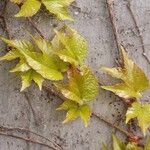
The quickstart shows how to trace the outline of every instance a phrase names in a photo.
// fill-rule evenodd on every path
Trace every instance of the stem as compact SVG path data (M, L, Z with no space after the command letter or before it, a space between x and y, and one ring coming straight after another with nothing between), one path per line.
M30 17L27 17L27 19L33 27L42 38L46 38L44 36L41 32L37 27L35 23L34 23Z
M119 51L120 47L119 49L120 46L118 34L114 19L113 10L113 1L111 0L106 0L106 2L108 10L110 21L112 25L112 28L115 40L118 51L119 53L120 49Z
M38 141L27 138L22 137L10 134L6 133L0 132L0 135L11 137L25 141L32 143L41 145L49 148L54 150L58 150L57 149L48 145Z
M8 39L11 39L10 33L8 28L5 16L6 8L7 4L7 0L5 0L4 5L4 7L2 11L2 15L0 15L0 19L3 21L4 29L7 35Z
M141 46L143 51L142 54L149 64L150 64L150 59L147 57L145 48L144 43L144 41L140 30L138 25L134 14L131 8L131 4L129 0L127 6L127 7L133 20L135 26L138 33L140 42L141 42Z
M13 127L8 127L0 125L0 130L3 131L15 131L29 133L33 134L44 139L48 141L52 144L57 147L61 150L63 150L62 147L61 147L58 145L53 141L39 134L34 132L27 129L15 127L11 128Z
M116 125L115 125L109 121L105 119L103 119L105 118L93 112L92 115L93 116L101 120L110 126L116 129L127 136L131 136L132 134L128 132Z

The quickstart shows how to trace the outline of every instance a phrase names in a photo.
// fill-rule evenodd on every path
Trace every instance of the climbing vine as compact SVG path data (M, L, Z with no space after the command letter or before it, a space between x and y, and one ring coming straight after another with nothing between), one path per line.
M21 91L22 91L29 87L33 81L37 84L40 90L42 90L44 80L51 80L56 89L62 94L63 98L62 97L63 103L56 110L63 110L67 111L66 117L63 123L66 123L74 120L79 117L81 118L87 128L91 116L94 115L120 131L125 133L128 137L128 142L126 145L119 139L113 135L113 150L150 150L150 141L149 137L144 147L139 142L142 138L132 133L120 129L101 117L96 115L91 109L89 105L89 102L95 99L98 94L99 88L99 82L96 76L93 74L92 69L84 63L84 61L87 55L87 41L79 33L69 26L66 25L58 30L54 30L55 34L52 40L46 40L40 33L40 36L36 36L30 35L32 41L12 39L8 36L8 39L0 36L0 39L6 43L11 48L5 55L0 57L0 61L4 60L11 61L16 59L19 60L16 66L9 71L15 73L21 77L22 83ZM149 81L145 74L128 56L123 46L121 46L117 40L117 47L120 48L120 52L122 61L118 67L114 68L109 68L103 67L101 70L112 76L121 80L122 81L114 85L104 86L104 85L100 87L104 89L113 92L123 100L128 106L126 114L126 125L133 119L137 119L138 123L145 137L147 135L147 131L150 126L150 104L142 101L142 93L146 91L149 87ZM43 4L49 12L53 14L58 18L62 20L73 20L69 14L67 8L75 0L62 0L58 1L52 0L9 0L20 7L20 11L14 16L19 17L29 17L35 15ZM22 140L29 141L33 143L43 144L40 142L22 138ZM104 150L108 150L107 146L103 143L102 148ZM9 130L7 128L0 127L4 130ZM113 11L109 11L110 17ZM116 28L113 29L116 36ZM112 16L111 20L114 25L113 19ZM107 3L109 7L111 3ZM63 81L65 77L67 80ZM6 134L0 133L3 135L8 135ZM7 30L7 25L5 23L6 28ZM1 18L5 21L5 18Z

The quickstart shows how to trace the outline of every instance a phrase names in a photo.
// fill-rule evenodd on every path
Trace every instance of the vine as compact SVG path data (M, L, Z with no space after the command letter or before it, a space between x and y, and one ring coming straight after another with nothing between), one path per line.
M10 48L10 51L5 55L0 58L1 62L3 60L11 61L15 59L19 59L18 63L10 72L16 73L21 77L22 81L21 91L29 87L33 81L37 84L40 90L43 89L60 98L63 102L57 110L64 110L68 112L63 123L66 123L74 120L79 117L82 119L87 128L91 115L103 121L114 128L125 134L128 138L129 143L126 145L115 136L113 136L113 144L112 148L115 150L133 150L149 150L150 146L150 140L148 139L145 145L146 146L140 145L140 141L143 137L135 135L131 132L128 132L113 124L91 110L89 103L91 101L98 95L99 85L98 79L92 72L90 68L84 64L84 59L86 58L87 50L87 41L78 33L72 28L66 25L59 30L54 29L55 35L52 40L46 40L42 34L38 29L30 17L37 13L41 6L41 4L45 5L48 10L62 20L68 19L69 20L73 20L68 13L67 8L74 0L49 1L47 0L9 0L12 2L17 4L21 9L15 17L27 17L28 21L32 24L35 30L39 33L40 37L35 37L31 35L32 42L24 40L11 40L8 27L4 16L0 16L4 23L5 29L9 38L7 39L1 36L0 37ZM108 68L104 67L101 69L113 77L123 80L119 83L111 86L101 86L103 89L111 91L123 99L124 102L129 106L126 115L126 125L131 120L136 119L138 120L138 124L142 131L144 136L147 136L147 131L150 126L150 103L143 103L141 99L142 95L142 92L146 91L149 87L149 81L144 73L128 56L124 48L121 46L120 52L122 59L121 65L115 68ZM110 0L106 0L107 5L118 51L120 48L120 44L118 40L118 35L113 16L112 6L113 2ZM39 144L50 148L57 149L44 143L27 138L21 137L0 131L0 135L9 136L30 142ZM143 51L143 55L149 63L149 60L145 54L145 50L142 37L130 6L128 3L128 8L130 12L140 36L140 40L142 44ZM34 132L24 129L18 128L10 128L1 126L2 131L6 131L16 130L24 132L28 132L35 134ZM49 80L53 81L54 88L43 85L43 80ZM59 145L40 135L36 134L38 136L53 143L58 149L62 149ZM108 149L104 143L103 145L102 150L106 150ZM67 77L67 81L64 82L64 77ZM5 4L3 15L4 14L7 1ZM57 89L61 94L56 93Z

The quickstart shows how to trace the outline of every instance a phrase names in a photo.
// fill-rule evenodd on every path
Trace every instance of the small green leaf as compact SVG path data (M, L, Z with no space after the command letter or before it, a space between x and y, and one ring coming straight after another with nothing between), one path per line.
M24 72L30 70L31 68L26 62L24 59L21 59L19 63L12 69L11 68L10 72Z
M42 88L42 84L44 80L42 76L34 71L35 70L31 69L29 71L22 73L21 77L22 79L22 86L21 90L22 92L25 88L29 87L32 81L33 80L36 84L37 82L38 87L39 85L40 91Z
M150 136L147 140L144 150L150 150Z
M106 90L111 91L120 97L127 99L133 97L140 98L141 96L141 94L140 93L135 91L132 86L131 88L128 84L124 83L120 83L112 86L101 86L102 88Z
M79 107L79 115L83 121L85 125L86 128L88 125L89 119L90 121L91 112L91 108L87 105L83 105Z
M42 0L42 2L45 6L49 12L57 16L59 19L64 20L71 20L71 21L73 20L71 16L69 14L67 8L74 0Z
M148 89L149 85L149 81L145 74L144 73L133 61L128 58L128 56L123 47L121 47L121 52L123 60L123 67L111 68L107 68L103 67L102 70L109 74L113 77L123 80L124 82L121 83L113 86L102 86L102 88L113 92L117 95L126 99L131 98L135 98L139 99L142 95L141 96L142 92L143 92Z
M91 110L89 106L86 104L79 106L81 105L77 105L79 104L75 102L70 100L65 100L67 101L63 101L65 102L61 105L60 106L57 110L68 110L66 117L66 119L62 122L64 123L68 123L66 122L72 121L79 117L81 117L81 118L83 121L85 125L86 128L90 119L91 114Z
M122 141L121 143L121 139L120 141L114 134L113 137L113 149L116 150L126 150L126 147L124 143Z
M0 62L2 60L6 60L10 61L18 58L22 56L21 55L17 49L13 49L10 51L5 55L1 57L0 58Z
M63 61L68 62L74 65L83 64L83 62L86 56L87 52L87 43L84 38L80 35L73 29L67 26L64 27L64 28L59 31L56 31L55 29L56 34L55 41L55 43L57 38L57 44L62 44L61 49L59 49L55 52ZM57 45L58 48L60 48L60 46ZM55 44L54 47L56 47ZM59 43L58 41L59 39Z
M103 143L102 146L102 150L108 150L107 146Z
M12 2L16 4L20 4L24 2L26 0L9 0Z
M139 125L140 126L142 130L144 135L146 135L146 132L147 130L150 126L150 104L146 103L144 104L138 103L140 102L136 102L132 104L132 107L129 107L129 108L126 114L126 123L130 122L128 121L134 118L137 118Z
M67 84L55 84L55 85L61 92L66 98L76 102L82 105L85 102L89 101L93 99L97 96L98 92L98 82L97 78L96 78L88 67L82 67L80 73L79 71L75 69L69 71L71 72L68 73L69 83Z
M38 0L26 0L21 7L21 9L18 14L15 15L15 17L29 17L35 15L40 8L41 6L41 2Z
M35 43L42 52L44 54L48 54L48 55L52 53L53 51L51 43L47 41L41 37L34 37L31 35L33 40L34 40Z
M56 67L53 61L49 56L45 54L45 55L38 53L33 53L28 50L23 49L22 51L19 51L25 56L26 60L30 66L45 78L51 80L59 80L63 79L63 76L61 72L54 67Z

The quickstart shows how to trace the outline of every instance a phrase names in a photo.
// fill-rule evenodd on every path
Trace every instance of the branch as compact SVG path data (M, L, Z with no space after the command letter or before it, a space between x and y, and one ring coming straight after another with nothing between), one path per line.
M0 132L0 135L11 137L25 141L32 143L41 145L49 148L54 150L58 150L57 149L46 144L38 141L27 138L22 137L10 134L6 133Z
M27 19L33 27L42 38L46 38L44 36L41 32L37 27L35 23L34 23L30 17L27 17Z
M8 38L11 39L10 33L8 28L5 16L7 4L7 0L5 0L4 3L4 7L2 11L2 15L0 15L0 19L3 21L4 29L6 33Z
M61 147L53 141L39 134L34 132L27 129L15 127L16 128L8 127L0 125L0 130L3 131L16 131L21 132L30 133L37 136L42 138L48 141L56 147L57 147L61 150L63 150L63 148Z
M150 64L150 59L147 57L145 48L144 43L144 41L140 30L138 25L134 14L131 8L130 0L129 2L128 0L127 7L133 20L135 26L138 33L142 48L143 51L142 54L149 64Z
M118 51L119 52L120 47L119 49L120 46L118 34L114 19L113 10L113 0L106 0L106 2L108 10L110 21L112 25L112 28L115 40Z

